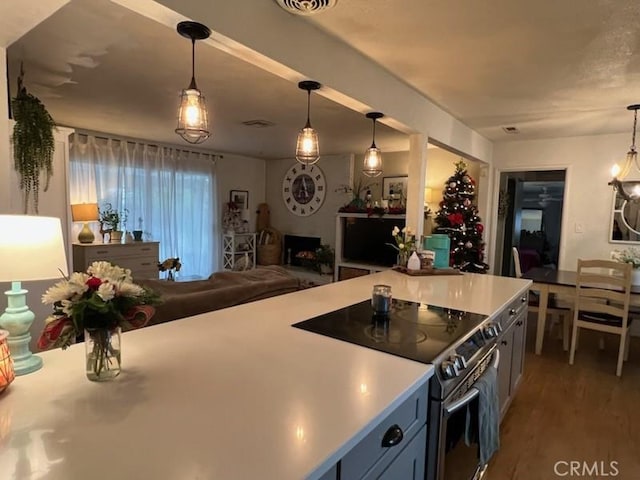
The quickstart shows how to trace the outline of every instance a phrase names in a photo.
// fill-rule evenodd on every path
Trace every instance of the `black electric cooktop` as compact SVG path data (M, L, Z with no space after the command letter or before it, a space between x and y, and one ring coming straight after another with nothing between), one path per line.
M292 325L298 328L406 358L424 363L430 363L442 353L470 332L478 330L478 326L489 317L483 315L397 299L393 299L390 314L386 317L378 317L373 315L370 301L365 301ZM482 334L478 331L479 339L472 338L460 345L460 349L468 348L473 350L482 345L475 345L476 340L483 342Z

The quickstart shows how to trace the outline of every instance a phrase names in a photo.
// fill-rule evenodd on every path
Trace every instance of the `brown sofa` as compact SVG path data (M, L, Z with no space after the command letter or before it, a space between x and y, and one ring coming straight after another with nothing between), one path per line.
M253 301L296 291L301 288L300 280L279 266L262 266L255 269L241 272L224 271L213 274L209 279L189 282L175 282L160 280L146 280L137 282L152 289L161 296L162 304L156 307L156 312L148 325L153 325Z

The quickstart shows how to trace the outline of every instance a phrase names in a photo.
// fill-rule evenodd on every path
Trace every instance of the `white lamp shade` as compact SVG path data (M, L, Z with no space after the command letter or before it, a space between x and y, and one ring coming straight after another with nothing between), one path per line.
M26 281L52 279L68 275L67 263L60 219L51 217L20 215L0 215L0 270L0 281Z

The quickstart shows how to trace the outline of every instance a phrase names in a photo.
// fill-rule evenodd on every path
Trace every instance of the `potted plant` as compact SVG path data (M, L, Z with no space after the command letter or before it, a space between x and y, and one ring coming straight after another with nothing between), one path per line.
M111 203L105 203L103 207L99 209L101 229L101 232L110 234L110 243L120 243L122 239L122 235L121 224L125 225L128 215L128 210L124 209L121 213L113 208Z
M323 244L315 250L315 257L316 267L318 271L322 274L329 274L333 273L334 266L335 254L334 250L331 246L327 244Z
M24 193L24 214L28 213L30 197L32 197L34 213L38 213L39 194L41 173L44 173L45 181L43 191L47 191L50 179L53 173L53 156L55 148L53 133L56 123L38 98L27 92L22 81L24 73L22 69L18 81L18 93L10 102L15 123L12 136L14 157L14 167L20 178L20 188Z

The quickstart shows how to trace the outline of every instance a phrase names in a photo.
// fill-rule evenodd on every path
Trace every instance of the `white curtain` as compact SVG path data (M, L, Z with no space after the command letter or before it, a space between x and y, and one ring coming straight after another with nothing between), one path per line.
M217 218L215 155L112 138L107 138L75 133L72 138L70 154L70 203L95 202L101 207L108 203L118 211L128 210L128 217L123 229L127 231L142 230L144 240L160 241L160 261L170 257L179 257L182 264L180 276L197 276L206 278L218 269L218 240L220 236Z

